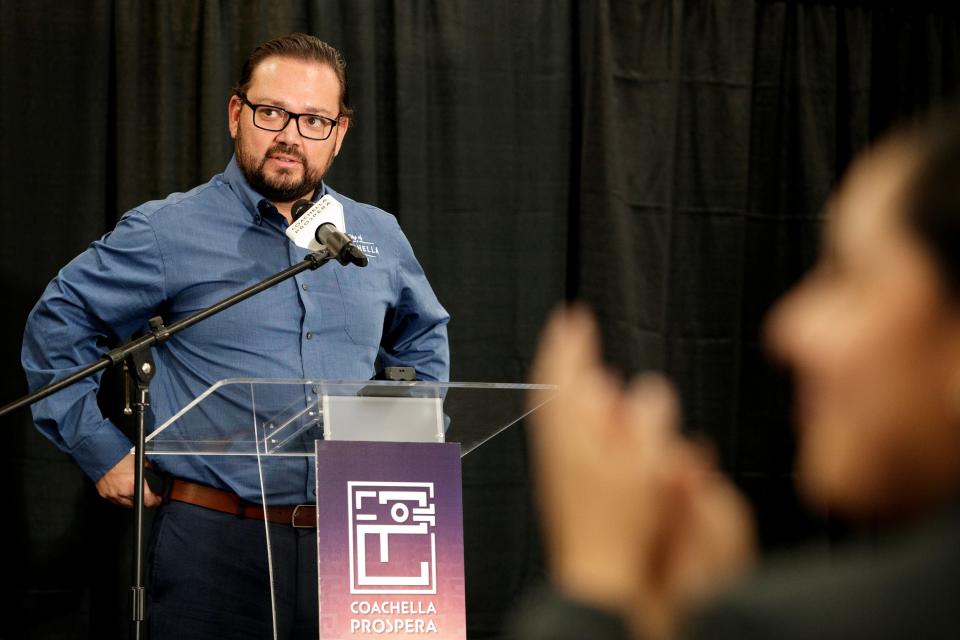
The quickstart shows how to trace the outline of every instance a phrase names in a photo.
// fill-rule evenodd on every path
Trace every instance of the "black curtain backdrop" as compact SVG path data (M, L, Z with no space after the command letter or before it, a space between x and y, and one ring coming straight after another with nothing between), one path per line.
M790 485L792 445L787 382L764 362L759 339L764 312L815 257L821 207L852 156L883 128L935 101L956 96L960 75L960 18L943 3L693 0L576 2L572 0L478 1L272 0L268 1L0 0L0 278L4 310L0 351L5 402L26 392L18 353L25 316L55 272L132 206L205 181L224 167L232 148L226 128L226 101L241 62L256 43L293 30L309 31L340 47L349 62L356 119L328 182L346 194L396 212L442 302L450 309L454 378L466 381L524 381L543 318L558 301L576 296L590 303L599 316L609 359L627 375L650 368L668 371L682 389L688 430L706 435L757 508L762 540L767 548L811 537L829 547L831 522L800 510ZM72 462L37 434L26 411L3 421L0 453L5 551L0 638L125 638L131 515L102 501ZM522 588L543 576L538 537L530 505L523 431L516 427L464 462L468 627L472 638L492 637Z

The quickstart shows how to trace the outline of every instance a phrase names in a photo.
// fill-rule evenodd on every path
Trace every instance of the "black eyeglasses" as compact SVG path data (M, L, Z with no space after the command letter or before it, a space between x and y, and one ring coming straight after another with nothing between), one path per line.
M253 110L253 122L256 127L270 131L281 131L286 127L292 116L296 120L298 132L305 138L316 140L324 140L329 137L337 124L338 120L320 115L304 113L304 114L290 112L277 106L251 103L245 95L237 94L240 100Z

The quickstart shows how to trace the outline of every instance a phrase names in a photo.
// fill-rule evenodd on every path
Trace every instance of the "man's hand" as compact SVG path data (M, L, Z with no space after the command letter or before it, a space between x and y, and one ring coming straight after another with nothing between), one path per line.
M124 457L95 483L96 488L100 496L118 505L133 508L135 473L135 455L131 454ZM146 507L155 507L160 505L162 501L160 497L154 494L144 480L144 503Z
M544 334L533 370L533 382L558 384L560 390L543 406L549 394L533 393L529 408L540 407L531 417L530 431L535 475L552 579L571 596L598 607L621 612L644 638L670 637L675 633L689 604L709 594L741 571L751 548L749 520L741 500L726 480L712 469L708 455L678 434L679 404L671 385L660 376L643 375L626 388L602 365L596 327L585 311L574 309L555 313Z

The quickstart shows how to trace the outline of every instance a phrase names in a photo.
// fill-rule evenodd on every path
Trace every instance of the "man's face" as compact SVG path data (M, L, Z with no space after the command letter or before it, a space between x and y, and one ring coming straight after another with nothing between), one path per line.
M289 204L300 198L309 197L317 188L339 151L349 124L347 118L339 118L337 126L326 140L314 140L301 136L293 117L282 131L269 131L254 126L252 108L233 95L228 106L229 127L239 165L248 181L257 192L276 204ZM328 64L271 55L254 68L246 98L250 103L276 106L291 112L316 114L334 119L338 117L341 87L334 71Z

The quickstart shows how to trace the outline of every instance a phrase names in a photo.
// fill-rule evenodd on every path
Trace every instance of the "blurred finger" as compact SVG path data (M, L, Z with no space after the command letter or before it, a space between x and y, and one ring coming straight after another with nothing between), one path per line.
M532 382L539 384L553 384L565 388L576 380L576 376L597 365L599 354L599 347L595 323L589 313L581 307L571 306L556 309L551 315L542 335L532 371Z
M680 408L679 399L673 386L664 376L654 373L646 373L634 378L628 389L626 399L629 417L628 421L638 442L644 443L650 447L660 447L678 432L680 420Z

